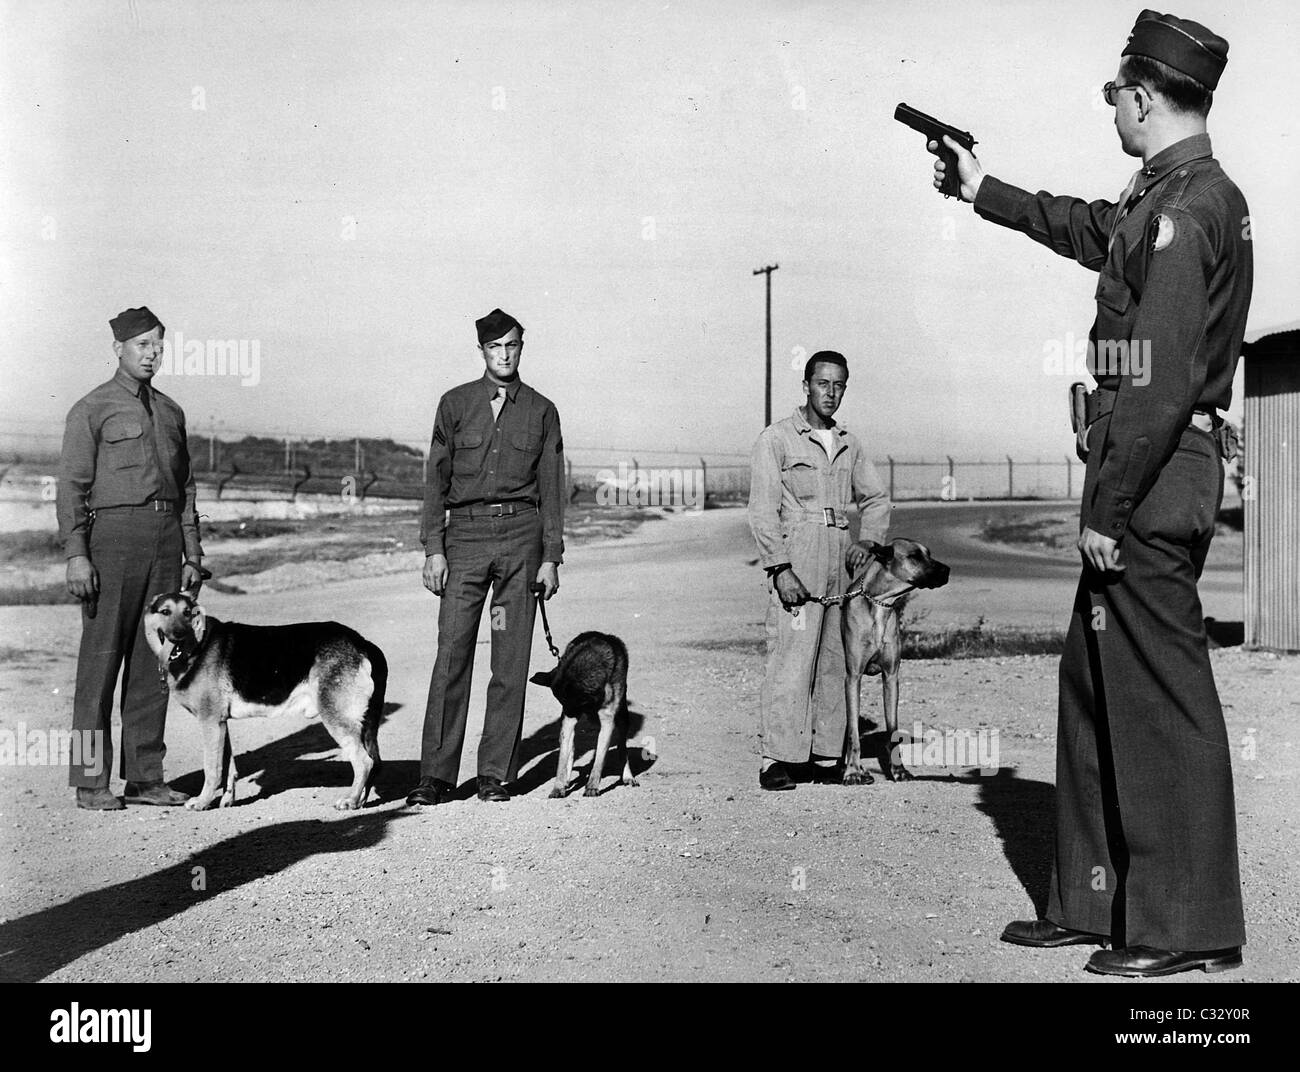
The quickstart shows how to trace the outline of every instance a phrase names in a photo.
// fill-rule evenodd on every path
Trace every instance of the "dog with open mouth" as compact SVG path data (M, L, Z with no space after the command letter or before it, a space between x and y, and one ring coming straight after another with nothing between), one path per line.
M852 580L842 602L841 629L845 655L846 731L843 764L843 784L869 784L875 779L862 767L859 728L861 675L881 676L886 729L891 746L898 742L899 666L902 646L899 627L902 608L916 589L935 589L948 584L949 567L935 558L924 544L902 537L885 544L869 543L869 561ZM890 781L912 780L912 776L893 750L883 771Z
M227 726L227 720L290 713L320 720L352 765L354 778L348 793L333 804L338 811L362 808L381 765L377 737L384 705L388 668L382 650L356 632L336 622L317 622L272 626L257 626L224 622L208 616L192 596L182 591L157 595L149 605L143 621L145 634L173 697L199 720L203 735L204 783L201 793L186 802L188 809L205 810L219 797L221 808L234 804L237 774Z

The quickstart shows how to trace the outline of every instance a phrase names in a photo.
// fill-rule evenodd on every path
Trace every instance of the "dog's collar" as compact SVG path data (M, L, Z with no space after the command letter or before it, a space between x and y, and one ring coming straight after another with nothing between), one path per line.
M179 685L192 669L203 649L208 638L206 631L202 642L188 637L188 642L183 644L167 641L172 644L171 650L159 665L160 675L165 683L170 679ZM209 633L211 629L211 623L209 623Z

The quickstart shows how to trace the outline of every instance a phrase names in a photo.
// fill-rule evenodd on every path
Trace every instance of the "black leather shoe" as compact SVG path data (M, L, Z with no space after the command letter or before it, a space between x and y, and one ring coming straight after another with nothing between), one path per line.
M1105 947L1110 943L1108 936L1061 927L1047 920L1040 919L1029 921L1015 921L1007 925L1001 936L1001 940L1014 944L1034 947L1049 948L1079 944L1093 944Z
M1194 952L1184 952L1161 950L1143 946L1135 946L1117 950L1100 950L1091 956L1086 966L1087 970L1094 973L1130 977L1154 977L1165 976L1199 968L1208 973L1226 971L1243 966L1240 947Z
M808 765L806 780L812 784L824 785L831 784L842 784L844 775L844 767L842 762L837 762L833 764L824 765L813 762Z
M477 795L479 800L491 802L505 802L511 800L511 795L502 782L494 777L480 775L477 780L478 784Z
M796 784L786 764L780 761L775 761L765 770L760 771L759 782L762 789L772 791L791 790L796 788Z
M137 783L129 781L125 784L124 799L127 804L141 804L157 806L180 806L190 799L189 795L172 789L162 781Z
M107 788L94 789L90 788L76 788L76 804L79 809L108 811L123 810L125 806L122 801Z
M453 798L455 787L449 783L433 777L422 777L416 788L409 793L406 799L407 805L436 805L448 802Z

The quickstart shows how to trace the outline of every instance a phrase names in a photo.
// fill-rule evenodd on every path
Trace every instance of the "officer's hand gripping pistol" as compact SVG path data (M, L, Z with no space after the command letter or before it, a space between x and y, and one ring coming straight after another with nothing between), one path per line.
M969 132L959 130L905 104L900 102L895 109L894 119L923 134L927 143L932 139L938 143L937 154L945 163L944 178L939 190L945 197L954 196L960 198L961 181L958 172L956 153L944 144L942 138L945 134L968 151L972 151L977 142Z

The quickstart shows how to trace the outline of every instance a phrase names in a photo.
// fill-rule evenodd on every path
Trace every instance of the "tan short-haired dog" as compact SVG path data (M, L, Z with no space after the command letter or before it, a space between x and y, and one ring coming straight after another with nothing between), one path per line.
M187 802L186 807L203 811L220 795L220 807L233 805L237 775L226 724L228 720L292 712L306 718L319 718L353 767L354 780L348 794L333 804L340 811L362 807L381 762L377 742L387 682L387 663L379 648L351 629L332 621L256 627L209 618L191 595L181 592L158 595L152 600L143 620L145 635L160 664L174 698L200 720L204 746L204 784L201 793Z
M899 621L902 607L915 589L943 587L948 581L950 567L934 559L927 547L915 541L900 538L883 545L871 543L867 546L871 557L862 571L852 579L841 613L841 632L844 645L846 680L846 728L843 783L848 784L868 784L874 780L862 767L859 728L861 675L881 675L884 713L890 746L897 744L898 718L898 669L901 652ZM895 781L913 778L891 747L890 761L885 768L886 777Z

